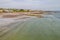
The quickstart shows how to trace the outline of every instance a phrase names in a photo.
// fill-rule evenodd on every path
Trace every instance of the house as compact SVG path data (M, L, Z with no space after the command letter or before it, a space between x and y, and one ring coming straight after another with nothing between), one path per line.
M6 10L6 9L2 12L9 13L13 12L13 10Z
M4 10L0 10L0 13L4 12L2 11Z

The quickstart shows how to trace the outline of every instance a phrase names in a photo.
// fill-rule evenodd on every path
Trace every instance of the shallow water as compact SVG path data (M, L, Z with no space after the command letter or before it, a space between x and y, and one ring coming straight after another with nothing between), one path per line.
M60 19L60 13L55 13L54 16Z
M45 17L44 18L31 18L29 20L22 22L21 23L19 22L17 23L17 25L16 24L13 24L13 25L16 25L15 27L17 28L11 29L9 32L7 32L7 34L4 35L2 37L0 37L1 38L1 40L60 40L60 19L58 18L55 15L49 15L49 16L48 15L45 15ZM12 25L11 25L12 26Z

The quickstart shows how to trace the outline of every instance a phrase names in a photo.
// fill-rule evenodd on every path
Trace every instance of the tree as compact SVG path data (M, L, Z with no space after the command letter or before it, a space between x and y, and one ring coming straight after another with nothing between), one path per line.
M30 10L27 10L28 13Z
M21 9L18 11L23 12L24 12L24 9Z

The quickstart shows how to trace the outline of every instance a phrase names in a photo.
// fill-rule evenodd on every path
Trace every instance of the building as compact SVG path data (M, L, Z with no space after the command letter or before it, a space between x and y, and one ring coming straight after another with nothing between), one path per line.
M4 10L0 10L0 13L4 12L2 11Z
M13 11L14 10L10 10L4 9L3 12L8 13L12 13Z

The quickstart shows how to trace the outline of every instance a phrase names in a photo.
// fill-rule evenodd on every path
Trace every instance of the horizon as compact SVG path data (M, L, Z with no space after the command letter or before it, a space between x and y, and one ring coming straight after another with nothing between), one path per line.
M43 10L31 9L22 9L25 10L32 10L43 11L53 11L51 12L56 11L60 12L60 10ZM10 9L14 10L13 9L21 10L18 8L1 8L4 9L8 9L6 10Z
M12 8L23 9L27 9L38 10L51 11L60 11L60 0L1 0L0 3L0 8Z

